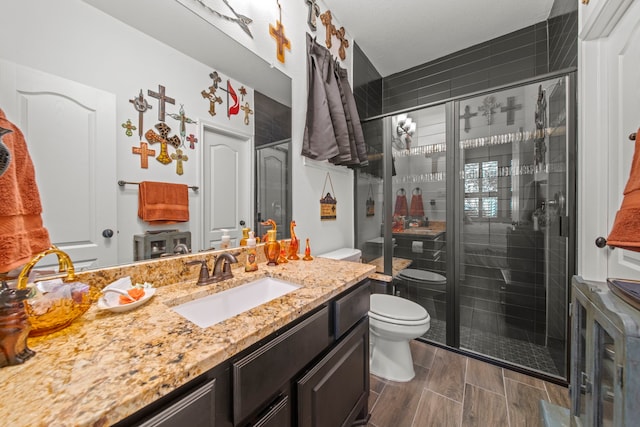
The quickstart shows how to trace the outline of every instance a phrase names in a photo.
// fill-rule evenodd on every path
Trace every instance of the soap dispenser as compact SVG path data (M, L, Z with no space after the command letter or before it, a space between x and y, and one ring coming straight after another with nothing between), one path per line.
M253 231L248 231L248 237L246 241L247 251L245 266L245 271L249 272L258 270L257 258L256 247L256 240Z
M242 229L242 238L240 241L239 245L241 246L245 246L248 244L247 241L249 238L249 236L250 228L246 227Z
M230 246L230 237L227 229L221 229L222 233L223 233L221 239L220 249L228 249Z

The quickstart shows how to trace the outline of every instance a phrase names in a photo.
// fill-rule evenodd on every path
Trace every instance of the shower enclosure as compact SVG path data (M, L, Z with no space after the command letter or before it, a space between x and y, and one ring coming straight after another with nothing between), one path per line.
M431 328L422 339L452 347L545 376L567 379L567 334L570 279L574 269L575 185L574 74L563 74L527 82L369 120L363 125L369 149L370 165L356 172L356 242L366 262L375 263L380 271L395 277L385 291L413 300L426 308L431 317ZM396 277L405 268L431 271L446 277L446 285L436 286Z

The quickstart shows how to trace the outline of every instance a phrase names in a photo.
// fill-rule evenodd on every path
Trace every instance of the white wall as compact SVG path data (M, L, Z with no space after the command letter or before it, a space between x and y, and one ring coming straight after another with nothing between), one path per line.
M153 109L145 114L145 131L157 122L157 101L146 96L146 89L157 90L158 84L165 85L168 96L176 98L176 105L167 105L167 111L177 113L182 102L188 116L247 133L248 129L242 122L241 114L230 121L225 117L223 104L214 118L207 114L208 104L199 93L211 84L208 75L212 69L110 17L79 0L27 0L2 4L2 22L0 36L4 41L0 54L1 58L114 93L117 98L117 139L114 143L118 161L117 178L129 181L157 180L196 185L199 180L200 158L196 150L186 149L189 158L182 177L175 174L175 162L165 167L150 157L149 170L141 169L139 156L131 154L131 147L138 145L137 130L132 138L126 136L120 126L129 117L137 127L137 114L128 101L142 89ZM246 11L235 5L236 10L254 19L251 29L255 37L251 40L236 26L220 19L219 27L237 40L247 40L247 47L292 78L293 216L298 226L296 230L299 237L311 239L312 253L318 253L339 247L353 245L353 173L346 168L313 162L315 166L307 166L300 155L306 112L306 39L308 9L305 2L283 2L282 20L293 49L286 51L286 64L281 64L276 60L275 41L268 35L268 25L278 18L277 3L252 2ZM131 236L149 228L137 218L137 188L126 187L118 190L119 261L124 262L132 258ZM338 217L336 221L319 221L319 201L327 169L331 174L338 202ZM195 247L199 246L200 195L190 192L191 222L172 228L191 229ZM347 51L347 59L341 66L351 69L351 46ZM178 127L178 122L168 117L165 122L175 131ZM318 22L318 40L324 40L324 27ZM187 133L196 133L196 125L190 125ZM236 89L243 83L236 82ZM327 9L320 3L323 12Z

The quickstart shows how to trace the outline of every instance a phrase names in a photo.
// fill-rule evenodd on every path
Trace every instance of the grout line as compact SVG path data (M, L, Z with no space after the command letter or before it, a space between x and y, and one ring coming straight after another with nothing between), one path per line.
M464 417L464 412L466 393L467 378L469 359L468 357L465 357L465 368L463 386L463 393L460 412L460 427L462 426L462 424Z
M411 427L413 427L415 424L420 407L421 403L423 400L425 392L428 389L425 387L423 387L420 398L416 407L413 418L411 423Z
M506 379L507 379L504 374L505 370L504 368L500 368L501 370L503 382L504 395L507 414L508 427L512 426L511 425L511 419L509 407L509 402L506 387Z

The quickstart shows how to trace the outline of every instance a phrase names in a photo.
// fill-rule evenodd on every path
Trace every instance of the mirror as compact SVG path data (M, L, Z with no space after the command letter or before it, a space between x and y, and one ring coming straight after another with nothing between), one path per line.
M75 236L67 240L70 254L79 268L93 268L133 261L133 236L151 228L136 218L137 186L117 187L117 180L133 181L152 180L182 183L201 187L197 192L189 191L191 222L164 227L191 231L193 252L213 246L203 238L201 205L207 188L203 185L201 156L194 150L184 148L189 157L182 176L177 175L175 163L168 166L159 165L150 157L148 169L141 169L140 156L131 154L131 149L145 138L125 137L120 125L129 118L137 126L138 117L129 101L142 88L152 110L145 114L144 130L152 129L158 121L159 102L145 94L148 89L158 91L158 85L166 86L167 96L175 96L176 105L167 105L167 113L177 113L181 102L185 102L186 113L206 122L206 130L214 128L223 132L239 130L245 141L251 141L250 165L247 175L251 193L244 195L251 212L243 219L248 227L255 228L262 204L291 211L291 200L273 199L273 190L262 196L253 190L263 187L260 180L273 174L259 172L273 165L273 156L258 156L257 150L271 150L278 153L290 150L291 124L291 79L252 52L241 43L250 41L248 35L236 41L185 7L182 0L142 0L134 2L123 0L67 0L55 6L41 0L35 5L16 4L5 10L7 22L0 29L0 35L13 39L9 34L20 34L12 48L3 51L1 59L109 92L115 117L111 117L116 129L109 129L102 135L104 143L91 147L117 146L88 162L83 161L86 147L71 147L65 141L72 130L91 133L91 129L53 129L47 138L55 142L56 150L68 156L74 168L90 170L112 161L111 177L106 185L109 194L97 191L85 183L63 178L65 166L56 165L60 181L40 184L41 199L59 198L61 188L75 202L68 205L68 211L45 216L45 225L51 229L50 222L63 224ZM226 104L218 106L217 116L209 116L200 92L208 83L194 85L191 81L204 73L205 77L213 71L253 89L251 127L242 124L242 113L228 120L225 114ZM97 201L110 200L116 219L89 220L85 231L71 216L91 209L80 200L84 191ZM87 242L104 245L117 254L104 262L83 249ZM9 107L5 105L10 96L0 90L1 105L11 120L10 111L22 111L31 100L26 94L24 103ZM291 186L289 153L280 160L281 185ZM285 117L283 126L265 136L264 123L275 123L274 113ZM60 111L60 99L50 102L51 111L41 113L50 116L53 125L57 114L66 114L68 110ZM48 163L49 157L38 148L38 153L31 153L35 162ZM90 102L74 102L81 111L91 111ZM12 80L13 76L0 70L0 82ZM110 240L102 235L102 231L115 230L117 235ZM179 128L176 120L166 119L168 126ZM16 71L16 82L23 83L23 76ZM28 144L35 137L28 128ZM159 145L149 146L159 152ZM183 64L194 64L195 70ZM197 124L188 130L200 129ZM240 122L234 129L233 120ZM155 172L162 169L160 177Z

